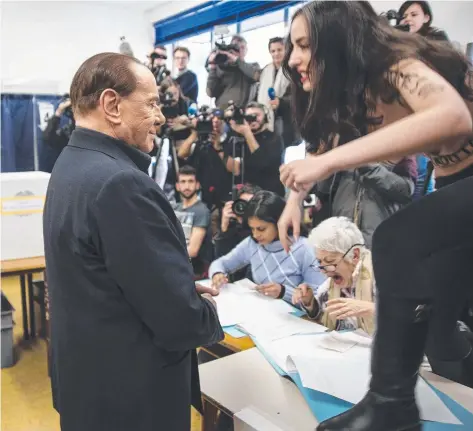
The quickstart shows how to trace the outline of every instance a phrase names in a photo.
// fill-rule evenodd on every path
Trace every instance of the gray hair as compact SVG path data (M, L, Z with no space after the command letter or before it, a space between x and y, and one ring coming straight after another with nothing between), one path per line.
M323 221L315 228L311 232L308 239L309 244L316 250L345 254L351 248L357 244L365 245L365 242L362 233L356 225L346 217L332 217ZM345 257L348 261L352 261L354 257L354 248Z

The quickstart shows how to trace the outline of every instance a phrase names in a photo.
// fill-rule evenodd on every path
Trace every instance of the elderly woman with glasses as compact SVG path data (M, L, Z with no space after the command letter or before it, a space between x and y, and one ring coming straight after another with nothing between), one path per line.
M303 283L294 291L292 300L293 304L300 304L307 312L309 317L318 321L331 330L363 329L368 335L373 335L375 327L375 284L372 265L371 252L365 247L362 233L355 224L345 217L332 217L319 224L311 233L308 240L310 244L315 250L318 269L329 278L320 286L315 295L313 290Z

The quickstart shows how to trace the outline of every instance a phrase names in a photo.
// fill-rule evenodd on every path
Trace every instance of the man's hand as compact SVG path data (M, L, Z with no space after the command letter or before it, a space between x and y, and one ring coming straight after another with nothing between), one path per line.
M274 283L266 283L268 284L264 284L256 286L256 290L260 293L266 296L272 297L273 298L277 298L279 297L281 293L282 287L280 284Z
M358 300L350 298L336 298L338 299L329 300L327 303L326 313L327 311L333 319L342 320L351 317L370 317L374 316L375 312L375 305L373 302Z
M198 294L205 295L203 294L214 296L218 296L219 294L219 290L212 287L203 286L203 285L196 283L196 290Z
M233 120L231 120L230 123L231 128L237 133L245 137L249 134L253 134L250 127L246 120L244 120L243 124L238 124Z
M71 101L72 100L68 99L58 105L55 115L58 117L62 116L68 107L69 108L71 105Z
M233 213L232 209L233 201L229 201L225 203L222 213L221 230L222 232L226 232L228 229L230 222L231 218L235 219L237 218L235 214Z
M271 108L275 111L279 108L280 103L280 99L276 97L274 100L270 100L270 104Z
M223 285L228 283L228 279L226 275L222 273L216 273L212 278L212 287L215 289L219 290Z
M314 300L314 296L312 288L306 284L300 284L294 291L292 298L292 302L295 306L300 303L307 308L311 308Z
M221 51L221 53L227 56L228 60L229 63L233 64L237 62L239 58L239 55L232 52L225 51Z

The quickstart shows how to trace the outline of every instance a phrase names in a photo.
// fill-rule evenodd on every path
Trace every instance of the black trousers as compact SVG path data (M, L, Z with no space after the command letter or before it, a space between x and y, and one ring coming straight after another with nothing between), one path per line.
M393 297L410 299L433 305L429 326L429 336L426 353L430 356L443 361L457 361L467 356L471 349L471 345L459 332L456 324L469 297L473 296L473 177L469 177L441 189L407 206L382 223L375 232L373 239L373 261L379 301L388 301ZM379 314L378 319L384 318Z

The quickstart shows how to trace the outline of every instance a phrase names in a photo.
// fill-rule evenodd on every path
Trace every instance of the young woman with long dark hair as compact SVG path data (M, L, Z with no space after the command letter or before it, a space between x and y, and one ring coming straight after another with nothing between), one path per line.
M443 42L436 42L394 29L377 16L369 3L350 1L325 1L306 4L293 17L284 68L293 85L294 117L311 154L303 160L295 161L281 167L281 182L293 190L279 222L279 237L286 248L290 244L287 231L291 225L296 233L300 222L300 206L305 195L315 182L326 178L338 171L423 152L427 153L435 166L438 191L413 203L382 223L375 233L373 241L373 260L378 289L378 320L372 360L372 378L369 391L363 400L348 412L319 425L318 430L382 431L421 430L414 392L418 371L426 347L452 366L451 374L464 383L473 384L473 362L472 343L455 328L458 315L472 289L473 235L473 78L471 66L463 55Z

